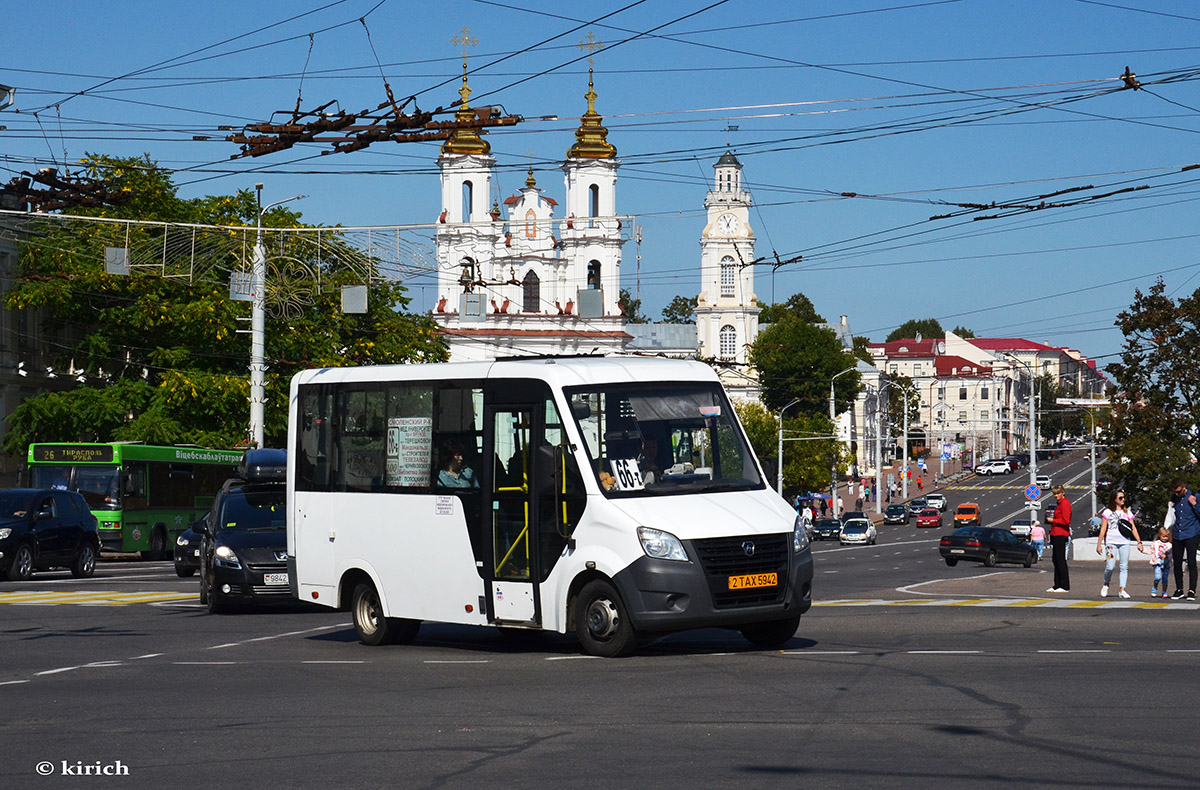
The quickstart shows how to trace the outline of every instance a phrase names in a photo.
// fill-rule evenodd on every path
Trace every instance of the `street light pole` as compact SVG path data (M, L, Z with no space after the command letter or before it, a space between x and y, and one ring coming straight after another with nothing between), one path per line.
M834 443L835 449L837 444L834 383L839 376L855 371L858 367L850 367L834 375L830 381L829 408L830 419L834 432ZM831 464L831 494L834 518L838 517L840 499L837 482L837 463L836 454Z
M1036 406L1036 381L1033 366L1020 360L1011 354L1005 354L1010 360L1019 364L1026 368L1030 379L1029 408L1029 430L1028 445L1030 457L1029 470L1029 481L1031 485L1035 484L1037 467Z
M265 213L275 207L296 200L303 199L306 195L298 195L261 207L261 194L263 185L259 182L256 186L258 211L256 241L253 253L251 279L252 303L251 328L250 397L250 437L255 447L262 447L264 438L265 368L265 302L266 256L262 230L262 219Z
M780 496L783 496L783 413L792 406L800 402L799 397L792 400L778 411L778 443L777 466L777 489Z

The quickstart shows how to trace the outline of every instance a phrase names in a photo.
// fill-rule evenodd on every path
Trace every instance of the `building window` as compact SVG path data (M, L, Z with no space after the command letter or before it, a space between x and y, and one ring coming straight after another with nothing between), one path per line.
M589 186L589 217L595 218L599 216L599 189L598 185L593 184ZM595 227L595 220L589 220L589 227Z
M540 280L534 271L530 270L525 276L523 280L523 311L536 313L540 311Z
M946 388L944 384L939 384L938 389L938 401L944 401L946 397Z
M601 289L601 266L600 262L596 260L591 260L588 265L587 286L589 290Z
M535 211L532 208L526 211L525 220L525 236L528 238L535 238L537 234L537 220Z
M958 419L961 424L965 424L968 420L968 413L965 411L960 411Z
M889 374L894 375L898 374L898 364L892 362L889 366Z
M989 391L988 387L984 386L980 388L980 400L989 400Z
M959 400L967 400L967 387L964 385L960 385L959 394Z
M462 187L462 199L461 214L463 222L470 222L473 202L473 186L471 181L464 181Z
M923 375L922 371L922 367L920 363L914 363L912 368L913 372L913 377L919 377Z
M989 414L988 410L982 410L980 413L980 417L981 421L986 422L989 420Z
M731 360L735 358L737 349L737 334L735 328L730 325L725 325L720 329L719 336L719 357L724 360Z
M724 297L730 297L735 296L736 290L736 278L737 274L735 262L731 256L724 256L720 262L720 294Z

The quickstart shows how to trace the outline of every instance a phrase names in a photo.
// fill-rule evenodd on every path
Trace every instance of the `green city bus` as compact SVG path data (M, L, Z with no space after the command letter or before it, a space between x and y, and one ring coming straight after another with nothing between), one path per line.
M196 447L169 447L119 443L34 443L28 449L28 480L31 487L68 489L82 494L98 520L102 552L139 553L148 560L169 558L175 539L194 521L204 516L225 480L233 476L242 456L241 451L207 449Z

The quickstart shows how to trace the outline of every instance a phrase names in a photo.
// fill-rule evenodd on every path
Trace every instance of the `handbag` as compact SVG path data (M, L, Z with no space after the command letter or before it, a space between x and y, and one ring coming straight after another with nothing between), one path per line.
M1117 527L1120 534L1128 540L1132 540L1134 538L1133 527L1132 523L1126 519L1122 518L1117 520Z

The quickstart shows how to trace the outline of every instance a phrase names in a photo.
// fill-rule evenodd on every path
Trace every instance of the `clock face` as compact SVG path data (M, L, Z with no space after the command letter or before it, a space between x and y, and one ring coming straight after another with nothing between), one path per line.
M716 228L719 233L726 235L733 235L739 232L740 224L736 216L729 214L723 214L717 219Z

